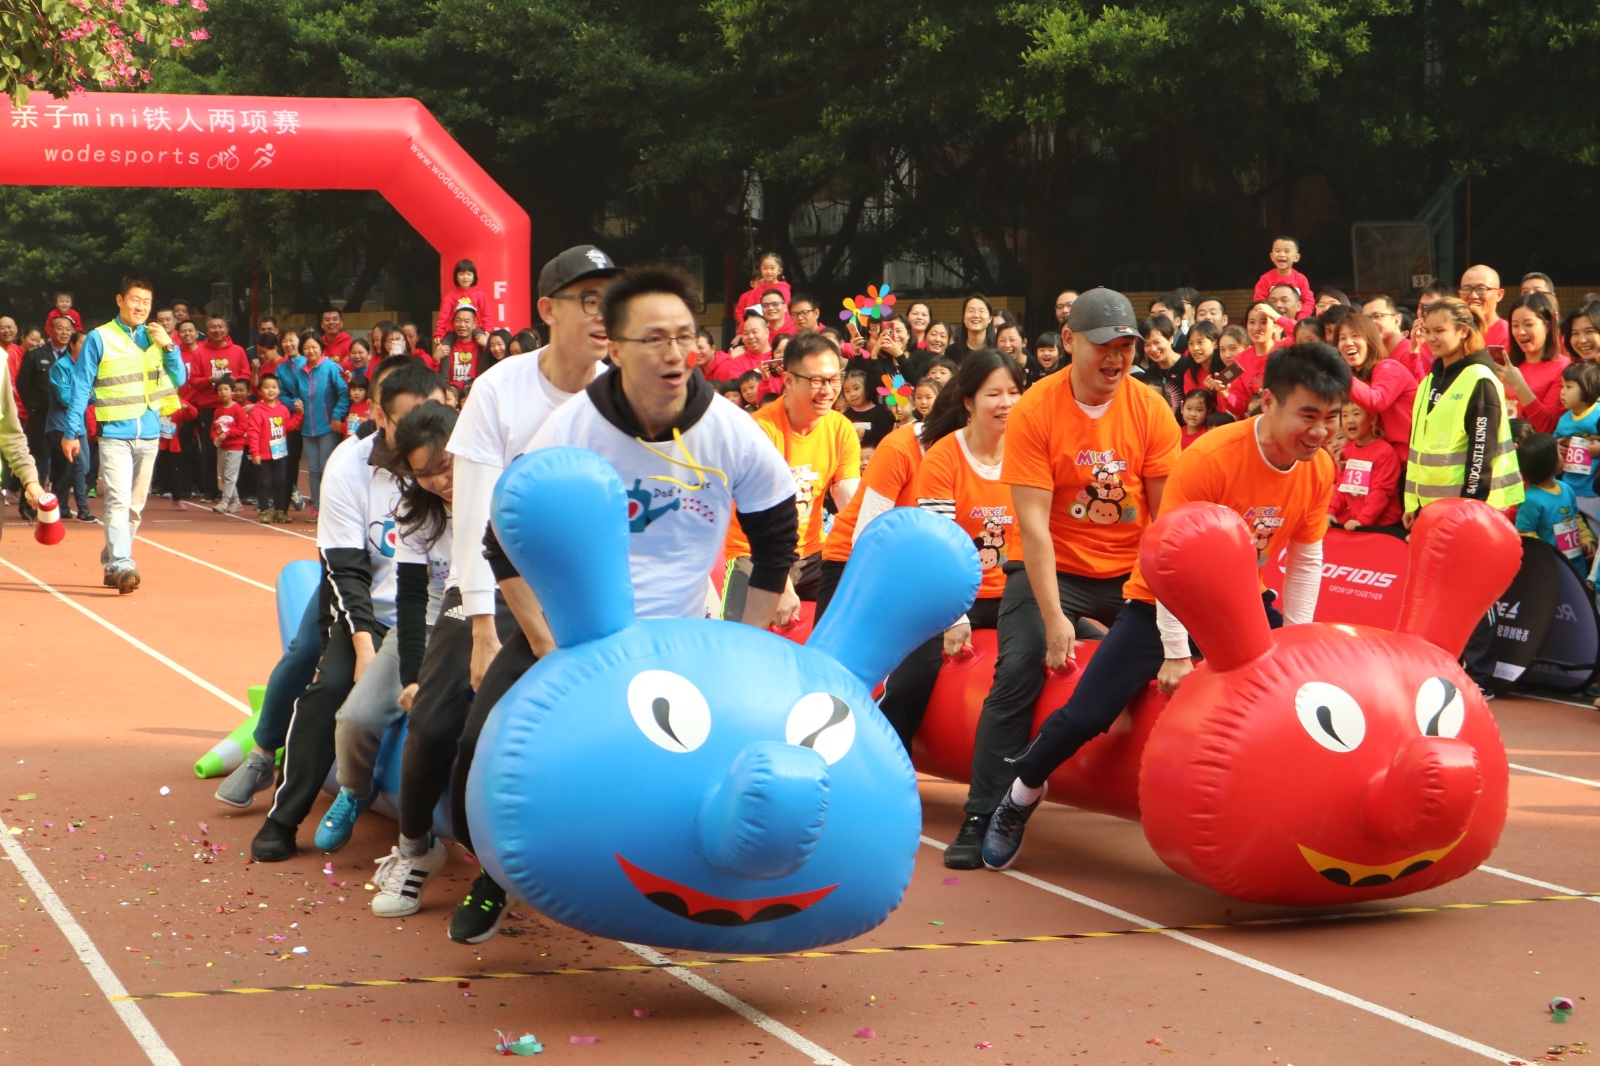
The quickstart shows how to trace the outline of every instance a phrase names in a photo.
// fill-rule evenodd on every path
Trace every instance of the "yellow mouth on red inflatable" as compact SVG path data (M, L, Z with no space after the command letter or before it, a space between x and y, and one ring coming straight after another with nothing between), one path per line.
M1428 868L1452 851L1465 838L1464 834L1455 841L1439 849L1423 852L1383 866L1368 866L1328 856L1302 845L1297 845L1308 864L1322 876L1333 883L1348 887L1373 887L1383 885Z

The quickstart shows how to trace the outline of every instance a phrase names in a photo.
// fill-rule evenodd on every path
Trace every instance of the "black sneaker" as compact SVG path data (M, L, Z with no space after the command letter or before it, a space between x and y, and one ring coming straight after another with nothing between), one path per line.
M295 828L278 823L269 817L265 819L263 825L251 842L251 855L257 862L277 862L286 860L296 855Z
M480 944L491 938L499 931L506 907L506 891L486 873L480 872L468 894L456 908L449 923L448 934L452 941L468 944Z
M980 869L983 865L982 848L990 817L981 815L969 815L965 819L956 838L946 849L944 855L944 866L953 869Z

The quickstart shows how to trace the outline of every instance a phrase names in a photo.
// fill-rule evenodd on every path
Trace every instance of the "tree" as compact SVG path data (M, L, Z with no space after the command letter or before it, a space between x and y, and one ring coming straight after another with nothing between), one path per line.
M209 37L206 29L198 28L199 14L207 10L206 0L71 0L0 0L0 38L8 41L8 48L0 53L0 91L21 105L35 89L62 99L76 89L136 87L151 82L150 64Z

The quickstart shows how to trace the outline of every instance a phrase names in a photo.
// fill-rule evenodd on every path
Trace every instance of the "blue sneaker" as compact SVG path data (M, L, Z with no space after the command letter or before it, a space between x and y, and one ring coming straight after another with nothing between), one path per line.
M1009 869L1019 854L1027 821L1042 802L1048 790L1047 783L1038 800L1027 806L1019 805L1012 799L1009 786L1004 797L992 816L984 840L982 853L984 864L988 869L998 871Z
M354 825L361 813L371 806L378 794L375 786L365 799L357 797L351 790L342 787L319 825L314 837L314 846L320 850L330 852L336 851L346 844L352 834Z

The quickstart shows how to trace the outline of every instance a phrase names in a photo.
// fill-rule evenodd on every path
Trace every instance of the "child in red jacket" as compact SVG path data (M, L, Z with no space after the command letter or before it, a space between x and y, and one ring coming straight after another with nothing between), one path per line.
M1268 303L1272 287L1281 284L1291 285L1297 289L1300 299L1298 313L1294 316L1296 320L1313 316L1315 308L1315 300L1310 283L1304 274L1293 268L1301 257L1297 241L1290 237L1279 237L1273 241L1269 255L1274 268L1264 273L1257 281L1252 298L1254 303Z
M486 293L479 285L477 268L471 260L463 259L456 263L453 273L456 284L444 293L433 335L436 341L451 331L456 309L464 304L476 309L477 325L491 332L496 326L493 310Z
M344 421L337 428L341 435L346 437L355 435L363 423L371 420L371 404L367 397L368 389L368 380L362 376L353 376L348 383L350 406Z
M300 427L302 416L291 411L279 401L279 382L274 374L263 374L258 385L259 398L249 416L247 437L252 464L257 467L257 502L261 523L289 523L288 446L287 433Z
M245 407L235 401L235 391L242 395L247 395L247 382L236 382L232 379L220 379L214 385L219 401L213 420L212 441L218 456L218 487L222 499L212 508L215 512L233 514L242 509L238 491L238 482L247 432Z
M1342 422L1346 438L1341 455L1339 480L1330 500L1329 523L1353 530L1361 526L1388 526L1400 523L1402 508L1399 491L1402 470L1393 446L1378 436L1377 417L1349 400L1342 406Z

